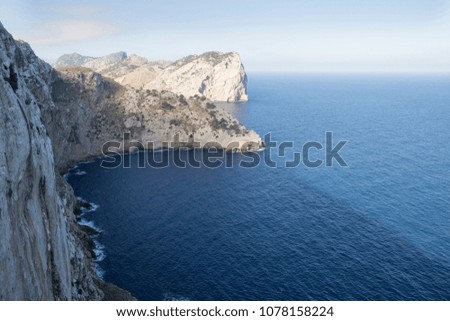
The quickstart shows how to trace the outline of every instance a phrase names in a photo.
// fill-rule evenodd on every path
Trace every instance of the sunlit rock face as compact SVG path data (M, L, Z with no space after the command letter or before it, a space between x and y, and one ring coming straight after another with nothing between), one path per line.
M183 58L172 63L165 61L151 61L135 55L128 56L123 51L98 58L95 58L73 54L61 56L55 63L55 67L79 66L89 68L124 85L128 85L135 88L163 90L169 91L189 97L197 95L205 97L213 101L229 102L248 101L247 90L247 77L239 54L234 52L227 53L209 52L199 55L194 55Z
M53 68L37 58L27 44L15 41L0 23L0 191L0 239L0 300L74 300L101 299L103 294L95 284L96 277L91 261L81 240L83 236L76 223L73 213L74 198L72 190L55 171L53 148L42 117L44 109L54 109L48 85Z

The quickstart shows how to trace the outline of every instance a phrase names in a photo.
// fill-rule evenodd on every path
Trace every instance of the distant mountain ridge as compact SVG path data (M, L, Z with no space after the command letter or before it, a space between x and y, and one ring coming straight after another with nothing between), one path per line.
M84 56L81 55L77 53L73 53L71 54L65 54L58 58L58 60L54 63L54 67L56 68L72 66L80 66L89 61L95 59L94 57Z
M202 96L214 101L232 102L248 100L247 89L247 77L239 54L234 52L225 53L212 51L197 55L191 55L180 59L174 62L164 61L150 61L143 57L132 55L128 56L124 51L100 57L83 56L77 53L62 55L54 64L55 69L72 66L86 67L114 80L119 83L138 89L160 90L166 90L189 97L197 95Z

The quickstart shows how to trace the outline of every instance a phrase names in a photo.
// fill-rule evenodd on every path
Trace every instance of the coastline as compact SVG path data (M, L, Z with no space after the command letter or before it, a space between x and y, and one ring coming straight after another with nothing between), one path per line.
M49 300L102 300L103 293L96 283L101 282L93 268L96 245L87 233L94 233L86 227L81 227L74 212L78 201L71 187L64 178L76 164L98 158L105 142L119 141L124 143L116 150L128 152L135 141L154 142L173 141L172 133L178 133L183 143L177 141L173 147L190 147L194 140L194 132L201 146L212 141L228 148L241 148L245 151L261 148L261 139L255 131L246 128L229 114L216 109L215 105L204 96L189 97L164 90L140 90L124 86L87 68L68 68L57 70L37 57L28 43L13 38L0 23L0 57L3 64L0 88L3 103L10 107L1 112L6 123L0 129L8 139L0 142L0 146L5 152L0 164L4 171L0 183L6 195L0 201L3 214L0 227L4 234L0 256L6 258L2 269L0 299ZM122 137L123 132L129 133L128 138Z
M142 153L155 152L159 152L182 149L197 150L208 150L208 147L181 146L171 147L160 146L152 149L145 148L143 149L136 149L132 151L126 151L123 149L113 152L101 154L96 154L80 158L79 160L72 160L68 161L66 165L61 166L59 170L60 175L64 178L71 171L77 168L79 165L91 163L108 156L118 155L123 156L137 154ZM242 151L240 147L236 149L219 148L217 149L222 150L226 153L236 153L259 152L264 151L266 147L265 143L262 139L255 147L251 145L251 148L246 151ZM83 173L78 174L73 175L83 175ZM211 144L215 142L211 142L207 144Z
M64 167L60 174L66 183L71 187L75 200L73 211L78 228L84 234L80 239L84 245L95 268L95 272L98 278L96 281L99 287L105 294L103 301L135 301L137 300L130 292L104 280L104 274L107 272L100 267L100 263L107 257L104 252L105 246L97 240L103 231L100 227L96 226L94 220L85 217L89 215L93 215L100 206L91 200L87 200L75 194L69 181L70 176L74 175L76 176L89 175L86 171L79 169L81 165L93 163L109 155L118 155L122 156L144 153L170 151L181 149L180 147L160 147L153 149L149 149L130 151L125 151L101 155L100 154L86 157L77 162L71 162ZM264 141L257 150L250 151L257 153L265 149ZM206 150L204 147L198 148L192 147L191 150L197 149ZM237 151L232 151L223 149L227 153L234 153ZM242 153L241 150L236 153Z
M100 267L99 263L104 260L106 256L104 252L104 245L97 240L98 236L104 231L96 225L94 221L85 216L94 214L99 207L99 205L93 202L90 202L75 194L68 180L71 175L86 175L86 172L76 172L80 165L90 163L99 158L98 156L90 159L82 161L68 168L61 176L65 182L72 190L72 194L74 198L73 210L72 210L78 230L76 234L82 244L86 257L92 262L95 274L94 282L99 289L103 292L103 296L102 301L137 301L137 299L128 291L108 282L103 279L105 271Z

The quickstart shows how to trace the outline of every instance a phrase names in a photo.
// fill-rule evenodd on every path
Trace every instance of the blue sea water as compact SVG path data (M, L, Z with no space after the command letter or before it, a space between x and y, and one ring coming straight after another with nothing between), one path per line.
M270 168L262 164L254 168L179 168L172 166L163 169L137 168L137 155L132 155L132 168L105 169L100 167L100 161L80 165L76 171L87 175L69 175L68 179L78 196L100 206L86 217L104 232L95 240L104 245L105 259L99 263L106 279L128 290L140 300L186 299L191 300L450 300L450 75L297 75L249 74L249 103L221 105L262 136L270 131L274 141L294 141L296 152L307 141L325 142L325 131L332 131L334 140L348 140L340 153L349 166L278 168ZM185 157L201 151L176 151ZM235 154L234 165L246 156ZM323 157L323 151L317 151L312 157ZM162 157L168 157L170 152L160 152ZM272 153L274 160L283 158ZM264 158L267 149L259 154Z

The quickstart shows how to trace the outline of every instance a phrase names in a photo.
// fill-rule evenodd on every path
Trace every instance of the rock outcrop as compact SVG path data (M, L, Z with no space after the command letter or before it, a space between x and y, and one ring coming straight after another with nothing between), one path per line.
M0 300L87 300L114 299L120 291L119 298L131 298L128 294L113 286L106 284L96 276L91 251L86 244L87 235L78 226L74 214L76 200L72 189L61 176L62 170L72 163L100 154L104 143L111 140L121 140L125 131L129 135L121 149L126 150L133 140L154 142L153 149L162 146L164 142L172 142L174 134L178 134L181 141L186 141L188 145L197 140L201 148L212 142L219 143L225 148L243 147L254 150L261 146L261 138L253 131L248 130L229 114L216 108L214 104L203 96L198 95L188 98L176 93L124 86L89 69L81 67L68 67L57 71L36 56L28 44L14 40L0 23L0 191L0 260ZM137 57L125 57L119 54L109 57L108 63L100 64L93 59L86 61L96 68L104 68L119 61L127 60L139 67L152 65ZM170 67L162 62L156 64L162 71ZM82 58L77 57L69 61L74 64Z
M197 95L205 97L213 101L231 102L248 100L246 85L247 85L247 77L239 54L232 52L228 53L208 52L201 55L194 55L183 58L172 63L165 61L148 61L144 58L135 55L127 56L123 51L99 58L86 57L75 54L63 56L56 61L55 67L59 68L67 66L79 66L89 68L107 77L112 78L118 83L140 89L166 90L189 97Z

